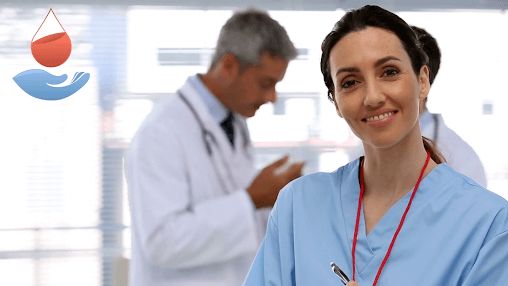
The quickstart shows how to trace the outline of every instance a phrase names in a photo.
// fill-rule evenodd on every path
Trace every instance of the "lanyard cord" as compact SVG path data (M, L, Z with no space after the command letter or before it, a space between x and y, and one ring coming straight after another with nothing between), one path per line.
M426 160L415 185L411 195L410 199L402 216L398 226L392 238L391 242L382 262L378 270L374 281L373 286L376 286L380 277L382 271L390 255L395 242L400 231L404 223L407 214L411 206L412 202L420 184L423 177L424 172L429 162L430 154L427 150ZM360 217L361 208L365 189L364 177L363 172L363 159L360 165L360 192L357 210L355 226L354 235L352 246L352 270L353 280L355 280L356 268L356 260L355 256L358 233Z

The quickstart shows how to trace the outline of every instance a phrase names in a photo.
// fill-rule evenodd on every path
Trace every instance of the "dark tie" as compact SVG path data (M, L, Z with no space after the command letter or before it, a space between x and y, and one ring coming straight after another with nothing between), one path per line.
M234 146L234 129L233 122L234 118L232 113L230 112L229 112L226 118L220 124L226 135L232 146Z

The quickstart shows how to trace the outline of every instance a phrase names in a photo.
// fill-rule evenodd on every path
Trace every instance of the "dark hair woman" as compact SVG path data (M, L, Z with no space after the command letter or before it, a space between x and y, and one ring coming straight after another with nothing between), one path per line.
M425 99L430 87L427 60L411 27L398 16L377 6L366 6L345 14L323 41L321 67L329 98L333 101L337 111L363 143L365 155L331 173L318 173L305 176L288 184L281 193L271 214L266 235L244 285L338 285L338 278L329 266L331 261L335 262L351 280L347 285L462 285L503 285L508 279L508 202L499 196L489 192L467 177L452 170L422 138L418 122L419 107Z

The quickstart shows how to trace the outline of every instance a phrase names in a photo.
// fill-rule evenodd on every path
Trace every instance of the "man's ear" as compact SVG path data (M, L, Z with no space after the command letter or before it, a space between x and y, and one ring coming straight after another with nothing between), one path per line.
M430 86L429 73L430 73L429 69L427 65L423 65L420 70L419 77L419 81L421 88L419 96L420 100L425 100L430 90Z
M221 80L226 81L231 81L235 79L238 75L240 71L240 64L236 56L231 53L227 53L225 54L224 54L220 61L221 73Z

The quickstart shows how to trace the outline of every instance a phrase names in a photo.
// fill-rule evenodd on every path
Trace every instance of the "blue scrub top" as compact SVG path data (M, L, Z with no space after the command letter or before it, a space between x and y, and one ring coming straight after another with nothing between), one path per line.
M418 285L447 286L508 285L508 202L500 196L484 189L472 180L454 171L445 164L439 164L423 179L388 261L377 285L400 286ZM359 182L358 177L359 159L331 173L316 173L299 178L285 187L278 199L269 219L267 232L244 284L249 286L270 285L342 285L338 277L331 270L329 262L333 261L351 278L352 264L351 251L359 193ZM367 236L365 230L365 222L362 209L356 254L356 279L361 286L371 286L410 197L411 191L392 206Z

